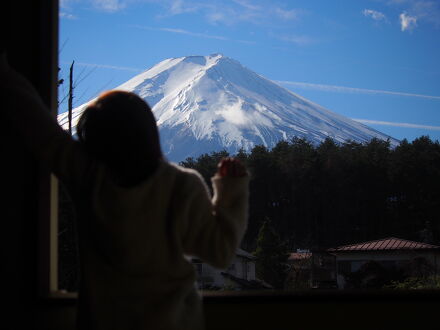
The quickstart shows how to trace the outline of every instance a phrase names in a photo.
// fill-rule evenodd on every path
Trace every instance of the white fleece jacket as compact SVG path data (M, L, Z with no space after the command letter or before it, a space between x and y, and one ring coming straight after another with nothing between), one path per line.
M117 186L101 172L97 175L93 193L94 226L88 232L91 236L83 253L84 281L88 286L89 311L96 329L204 329L201 300L195 288L195 272L192 264L185 256L194 255L217 268L226 268L231 261L246 228L247 208L247 178L213 178L214 197L212 202L207 187L198 173L163 161L154 175L137 187L128 189Z
M76 203L79 232L79 243L81 274L78 310L80 329L113 329L117 330L146 329L203 329L204 325L201 300L195 288L195 270L185 255L195 256L218 268L226 268L232 259L246 228L248 200L248 177L238 178L213 177L214 195L212 199L202 178L197 172L163 161L155 173L144 182L132 188L123 188L113 182L105 167L92 159L85 153L81 145L60 128L29 83L11 71L6 71L1 85L7 90L5 113L7 119L16 128L24 142L44 167L54 172L68 187Z

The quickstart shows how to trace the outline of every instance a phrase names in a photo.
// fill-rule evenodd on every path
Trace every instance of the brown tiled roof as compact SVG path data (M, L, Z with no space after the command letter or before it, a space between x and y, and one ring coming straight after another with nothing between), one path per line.
M301 260L310 258L312 255L312 253L308 252L299 252L301 253L295 252L297 253L290 253L288 260L292 261L295 260Z
M371 241L331 248L326 251L333 252L358 251L367 251L400 250L415 250L424 249L422 250L431 249L440 249L440 246L433 245L425 243L418 242L392 237Z

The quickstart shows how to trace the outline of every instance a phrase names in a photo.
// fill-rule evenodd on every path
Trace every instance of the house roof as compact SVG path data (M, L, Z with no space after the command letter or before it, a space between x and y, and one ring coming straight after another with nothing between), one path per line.
M255 260L256 258L255 256L248 252L242 249L238 248L236 251L236 255L239 256L244 257L248 259Z
M256 258L255 256L248 252L242 249L238 248L237 249L235 255L241 257L246 258L251 260L255 260ZM191 256L188 258L190 258L192 262L203 262L203 261L196 257Z
M440 246L432 245L430 244L413 241L392 237L376 240L341 246L333 248L326 250L329 252L338 252L361 251L373 251L396 250L431 250L440 249Z
M226 272L221 272L221 275L232 280L233 281L239 284L242 288L247 289L272 289L273 287L269 284L261 280L256 279L254 280L246 280L235 276Z
M312 255L312 253L310 252L297 252L295 253L290 253L290 255L288 259L290 261L294 261L307 259L311 257Z

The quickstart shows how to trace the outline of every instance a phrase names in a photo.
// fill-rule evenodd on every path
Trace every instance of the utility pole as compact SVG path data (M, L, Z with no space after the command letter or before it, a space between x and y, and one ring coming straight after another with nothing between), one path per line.
M69 89L68 108L68 130L70 135L72 135L72 111L73 105L72 107L73 99L73 73L74 61L72 61L72 63L70 67L69 82Z

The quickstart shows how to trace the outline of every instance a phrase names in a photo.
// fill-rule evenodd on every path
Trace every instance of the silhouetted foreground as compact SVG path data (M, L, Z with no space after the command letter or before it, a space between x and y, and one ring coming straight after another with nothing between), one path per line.
M168 162L162 157L155 119L149 106L135 94L122 91L112 91L103 94L86 108L77 124L78 142L64 131L52 116L37 92L26 78L10 68L3 56L0 62L1 86L7 96L4 114L27 150L31 151L41 167L55 174L64 184L71 196L77 216L80 275L77 315L79 329L204 329L202 303L195 286L195 270L186 255L195 256L217 268L226 268L232 259L246 228L248 204L248 176L245 168L237 159L227 158L220 161L212 181L215 192L212 199L199 173Z

